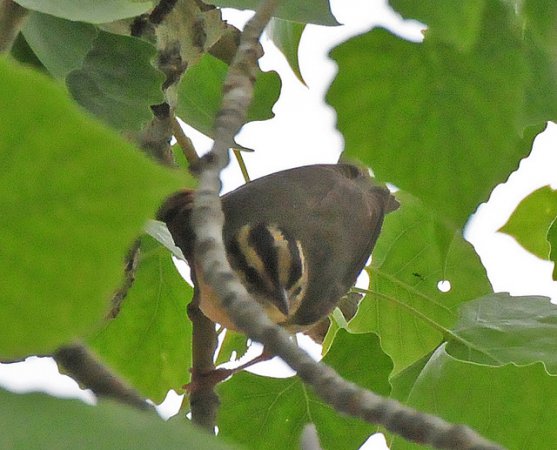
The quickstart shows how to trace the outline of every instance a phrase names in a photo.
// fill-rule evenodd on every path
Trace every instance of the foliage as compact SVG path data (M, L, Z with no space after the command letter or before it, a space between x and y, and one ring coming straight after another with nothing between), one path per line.
M336 333L325 360L351 381L450 420L465 423L510 448L553 449L555 440L557 308L545 298L494 293L475 249L463 239L466 221L529 153L535 136L557 117L557 3L538 0L446 2L391 0L391 6L404 17L425 23L423 42L409 42L385 29L375 29L340 44L330 52L340 70L325 98L336 112L345 143L345 155L366 163L378 178L399 188L400 210L388 216L368 270L371 284L356 316ZM180 41L192 59L174 92L162 90L166 79L156 41L168 36L156 33L143 38L129 37L129 23L154 5L152 1L17 0L32 11L9 57L0 59L0 203L1 211L0 356L4 361L50 352L77 339L87 342L101 360L150 400L160 404L169 390L181 391L188 380L190 329L185 309L192 289L178 277L171 259L171 244L153 222L147 228L154 238L143 236L136 278L116 319L106 319L112 295L120 284L126 252L168 193L194 183L185 174L158 166L127 140L153 120L152 107L172 96L180 118L210 137L228 63L182 37ZM1 447L34 448L38 442L51 447L99 446L98 436L102 436L104 448L228 448L223 440L250 448L297 448L302 425L313 421L325 448L358 448L374 428L357 420L341 417L317 400L297 378L278 380L241 373L219 387L223 404L220 419L221 439L207 440L186 424L165 424L108 402L92 407L43 395L0 394ZM502 229L534 255L557 262L557 196L546 186L527 197ZM299 78L298 48L305 24L337 25L326 0L299 2L285 0L274 21L271 36ZM249 120L269 120L281 89L279 74L260 72ZM245 352L245 340L230 333L218 360ZM206 32L216 39L224 34L220 16L212 15ZM210 1L220 7L253 8L257 1ZM399 439L389 438L393 449L415 447ZM438 288L442 281L450 282L448 293Z

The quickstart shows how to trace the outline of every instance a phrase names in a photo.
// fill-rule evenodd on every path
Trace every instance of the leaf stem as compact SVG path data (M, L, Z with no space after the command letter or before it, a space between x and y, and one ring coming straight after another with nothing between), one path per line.
M236 159L240 168L242 174L246 183L251 182L250 177L244 160L240 150L236 149L233 149L233 152Z
M196 167L198 164L200 159L191 140L189 138L184 132L181 126L176 117L174 117L171 122L172 124L172 131L175 138L178 144L182 150L185 157L191 167Z

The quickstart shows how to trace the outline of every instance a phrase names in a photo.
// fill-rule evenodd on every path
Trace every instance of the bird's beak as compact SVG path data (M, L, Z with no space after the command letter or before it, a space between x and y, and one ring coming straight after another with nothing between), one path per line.
M275 296L274 300L274 304L281 313L288 317L289 309L289 299L287 291L281 286L278 286Z

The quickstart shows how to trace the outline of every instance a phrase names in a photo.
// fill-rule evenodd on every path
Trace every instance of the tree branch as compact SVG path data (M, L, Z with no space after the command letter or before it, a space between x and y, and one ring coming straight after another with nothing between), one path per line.
M6 53L10 51L15 40L20 31L25 19L28 15L29 11L13 1L14 0L0 0L0 53Z
M74 344L61 347L52 355L55 361L67 371L75 381L93 391L97 396L111 398L141 410L154 410L153 406L145 401L135 390L127 386L113 374L103 365L81 344Z
M189 398L191 409L193 423L197 424L213 434L215 433L217 411L220 403L218 396L214 390L214 384L200 382L198 385L198 380L203 380L203 375L215 371L214 356L217 346L217 337L214 323L205 316L198 307L198 291L196 290L192 301L188 306L188 316L192 323L192 389Z
M220 172L229 162L228 149L233 146L233 138L244 123L247 109L252 97L257 57L256 50L260 36L278 2L277 0L264 0L253 17L245 26L239 48L225 80L223 102L215 124L215 139L213 149L202 161L199 183L192 214L192 223L196 236L195 256L202 269L208 283L215 289L224 307L237 326L252 339L263 344L267 350L281 357L306 383L311 385L319 396L337 410L376 424L382 425L388 430L412 441L442 449L460 449L493 450L502 448L483 438L469 428L461 425L454 425L432 415L420 413L393 400L384 398L346 381L330 368L313 360L307 353L292 343L287 332L271 322L262 309L249 295L228 264L222 237L224 217L220 205L219 193L221 187Z

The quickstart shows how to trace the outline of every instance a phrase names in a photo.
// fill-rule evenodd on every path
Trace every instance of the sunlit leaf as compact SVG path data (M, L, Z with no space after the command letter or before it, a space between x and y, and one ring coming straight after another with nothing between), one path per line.
M80 336L96 327L107 311L109 299L121 280L125 255L131 242L140 233L144 223L155 211L162 198L180 185L179 177L156 165L119 137L82 113L55 82L9 60L0 59L0 80L3 90L0 100L0 206L3 212L0 222L1 271L3 280L0 284L0 326L2 333L0 357L12 357L53 352L56 347Z

